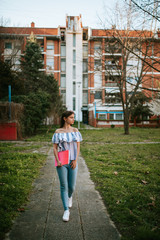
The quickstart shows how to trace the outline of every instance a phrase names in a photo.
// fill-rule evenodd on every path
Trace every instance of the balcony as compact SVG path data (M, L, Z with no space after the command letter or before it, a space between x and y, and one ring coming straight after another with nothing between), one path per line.
M114 55L121 56L122 55L122 51L121 47L119 47L115 45L116 46L110 45L112 46L107 45L105 48L105 52L104 55Z
M117 87L118 86L116 82L105 82L105 87Z
M121 65L111 64L107 64L106 66L105 64L105 69L108 70L121 70L122 68L122 66Z
M108 104L120 104L121 106L121 99L116 97L117 96L111 96L113 97L105 98L105 103Z

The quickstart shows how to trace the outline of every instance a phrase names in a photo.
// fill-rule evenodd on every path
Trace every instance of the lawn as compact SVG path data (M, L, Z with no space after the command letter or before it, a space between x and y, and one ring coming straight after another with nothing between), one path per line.
M90 130L84 129L82 125L80 131L83 137L83 141L81 145L81 152L87 164L90 171L92 180L94 181L97 189L101 195L112 219L120 232L123 240L160 240L160 157L160 144L156 142L160 142L160 129L134 128L130 128L130 135L124 135L124 131L123 128L111 128ZM43 127L43 132L34 137L27 140L31 141L38 139L41 141L50 141L55 130L58 126Z
M9 143L1 142L0 145L0 190L1 194L0 199L0 239L4 239L4 234L9 230L12 225L13 219L20 213L18 212L24 211L25 205L28 199L29 193L31 192L33 180L38 176L40 169L44 163L46 159L46 155L38 153L33 153L34 150L38 150L44 146L40 145L33 145L26 146L24 145L20 146L20 143Z
M160 133L160 129L150 129L130 128L130 135L124 135L123 128L86 130L82 124L80 131L83 138L81 145L81 153L85 160L91 173L91 177L102 197L109 213L111 217L122 236L122 240L160 240L160 147ZM0 143L0 169L1 173L0 180L1 195L0 200L0 208L1 214L0 218L1 238L3 237L5 232L9 230L12 224L12 220L17 216L19 212L24 210L30 192L32 188L32 183L37 176L46 159L46 155L40 151L46 143L48 148L52 145L51 140L56 128L60 126L43 126L38 130L38 134L27 139L22 143L14 142L16 143ZM41 153L34 153L34 150L36 150ZM77 127L77 123L75 123L74 127Z
M85 142L94 142L109 143L128 142L160 142L160 128L156 129L138 128L130 128L130 134L125 136L123 128L113 128L115 129L109 128L104 128L106 129L88 130L80 130L83 136Z
M84 129L84 126L81 122L81 126L80 131L82 133L84 141L87 142L100 142L104 143L129 142L160 142L160 129L151 129L141 128L143 129L137 128L130 128L130 135L124 135L124 131L123 128L117 128L111 129L113 128L98 129L92 130L94 129ZM59 125L54 125L52 126L41 126L40 130L39 128L36 135L25 139L25 141L47 142L51 142L52 137L56 129L59 128ZM76 121L73 127L78 127L78 123Z
M160 141L160 129L136 129L130 129L131 134L128 136L123 135L123 129L115 129L93 130L81 131L84 140L81 146L81 152L83 157L84 157L90 171L92 180L94 181L97 189L100 193L111 217L122 236L123 240L160 240L160 144L149 144L149 142L156 142ZM146 144L131 144L131 142L142 142Z

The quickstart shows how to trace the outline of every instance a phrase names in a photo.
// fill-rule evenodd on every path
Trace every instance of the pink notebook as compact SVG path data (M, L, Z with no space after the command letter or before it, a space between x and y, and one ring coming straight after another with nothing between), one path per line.
M69 150L64 151L58 152L58 157L59 159L62 164L62 165L69 164ZM55 157L55 166L57 166L57 162Z

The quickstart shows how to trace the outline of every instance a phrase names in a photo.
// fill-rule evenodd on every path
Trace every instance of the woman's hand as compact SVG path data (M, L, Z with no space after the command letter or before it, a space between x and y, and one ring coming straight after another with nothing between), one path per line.
M57 167L61 167L62 165L63 164L59 161L57 161Z
M71 168L74 169L75 169L77 162L76 160L72 160L70 164Z

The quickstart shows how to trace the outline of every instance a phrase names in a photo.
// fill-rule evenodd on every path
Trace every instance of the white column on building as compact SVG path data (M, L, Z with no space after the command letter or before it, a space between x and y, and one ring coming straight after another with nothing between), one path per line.
M81 18L76 16L75 15L74 20L70 18L74 18L73 17L67 16L68 20L70 24L66 30L66 104L67 110L73 110L75 113L75 120L83 121L82 120L82 110L81 112L82 104L82 65L83 61L82 54L82 32L81 23L80 25ZM73 82L75 82L75 92L73 89ZM73 98L75 101L74 106L73 103ZM73 44L73 43L75 39L75 44ZM77 56L73 59L74 57L72 56ZM75 110L74 108L75 105Z
M67 29L66 32L66 104L67 110L71 110L73 109L72 98L73 89L72 84L72 78L73 72L72 65L73 59L72 59L73 43L72 45L73 38L73 34L71 34Z

